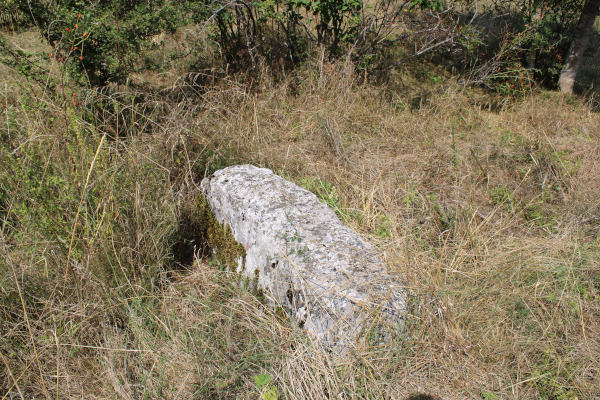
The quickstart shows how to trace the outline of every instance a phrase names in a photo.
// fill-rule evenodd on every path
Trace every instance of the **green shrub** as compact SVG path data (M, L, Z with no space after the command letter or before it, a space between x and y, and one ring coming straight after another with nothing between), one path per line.
M149 1L135 0L126 2L98 0L87 2L72 0L61 2L42 0L19 0L19 7L39 29L41 34L54 50L49 56L74 75L86 80L93 86L100 86L111 82L124 83L130 74L136 70L136 64L143 49L151 45L150 38L163 32L172 33L180 26L190 21L189 14L198 7L192 0L180 3L169 0L155 0Z
M17 8L15 0L4 0L0 6L0 28L11 28L13 29L20 24L25 21L25 15Z

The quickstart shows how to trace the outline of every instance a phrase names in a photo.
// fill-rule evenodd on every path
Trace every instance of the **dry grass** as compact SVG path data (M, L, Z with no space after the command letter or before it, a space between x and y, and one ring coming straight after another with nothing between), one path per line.
M91 112L96 124L84 123L85 109L48 112L33 106L27 114L14 100L4 98L6 123L0 131L1 302L0 325L1 385L3 398L121 398L125 399L260 398L253 377L267 372L282 399L377 398L405 399L420 393L447 399L596 399L600 397L600 184L600 117L579 99L542 91L498 112L488 110L485 95L449 80L440 85L393 89L359 82L352 66L315 61L276 83L266 72L249 85L244 77L221 77L209 85L193 85L172 79L168 89L134 104L125 91L80 93L83 102L106 105ZM381 346L363 339L350 359L335 360L312 345L292 323L264 307L231 276L196 255L180 266L199 239L189 211L204 173L240 161L268 167L317 193L345 222L378 246L382 259L405 275L410 301L406 333ZM59 111L54 99L46 102Z

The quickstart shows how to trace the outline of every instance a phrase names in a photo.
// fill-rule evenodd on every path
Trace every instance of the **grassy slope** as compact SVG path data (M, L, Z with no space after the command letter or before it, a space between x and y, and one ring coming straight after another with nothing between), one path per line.
M0 155L0 254L0 352L4 367L0 373L0 395L46 398L258 398L253 376L268 373L282 398L405 398L414 393L428 393L446 399L481 398L596 399L600 394L600 261L600 117L579 99L541 91L502 111L489 111L487 96L476 89L466 89L449 80L436 84L406 79L396 89L357 83L353 68L314 61L276 84L265 73L252 90L234 76L203 87L141 76L136 79L166 84L160 95L144 95L135 101L118 91L65 93L70 105L43 96L43 88L13 81L20 98L6 96ZM281 319L238 285L235 278L188 251L202 238L195 236L193 205L199 182L206 172L239 161L267 167L312 190L333 207L344 221L376 244L390 266L403 272L412 297L406 333L383 347L363 340L351 360L335 361L313 347L289 321ZM92 114L84 109L92 100L108 105Z

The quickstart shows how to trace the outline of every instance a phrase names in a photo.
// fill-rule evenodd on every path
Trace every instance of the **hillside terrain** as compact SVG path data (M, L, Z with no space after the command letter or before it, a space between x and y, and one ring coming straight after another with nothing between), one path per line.
M91 87L75 80L55 56L21 68L1 63L0 190L0 398L7 399L326 399L505 399L590 400L600 398L600 117L594 83L598 82L598 47L586 56L576 95L564 95L539 84L521 93L492 91L448 70L433 57L417 58L381 75L346 58L330 58L318 51L294 67L274 70L266 63L253 70L234 69L209 46L169 63L170 51L188 51L203 33L191 24L163 37L146 55L160 68L139 68L123 82ZM404 276L410 304L404 331L383 345L364 333L350 358L336 359L312 343L290 319L265 306L211 256L196 214L200 181L217 169L245 162L267 168L313 192L347 224L377 247L380 259ZM5 43L23 52L49 53L54 51L33 29L0 33Z

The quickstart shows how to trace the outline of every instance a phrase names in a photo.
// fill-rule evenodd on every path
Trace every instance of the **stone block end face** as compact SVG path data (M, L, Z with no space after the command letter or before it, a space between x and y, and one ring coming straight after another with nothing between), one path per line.
M219 221L216 219L206 198L202 195L198 195L195 202L195 208L199 223L203 230L207 241L210 247L215 251L215 255L220 265L227 266L230 270L240 272L243 270L243 263L246 258L246 253L245 249L235 238L231 231L231 227L227 224Z
M228 227L238 245L235 249L244 251L244 262L236 264L238 271L254 282L269 304L286 309L299 325L312 337L336 353L343 353L354 346L359 335L365 335L376 340L388 340L391 331L402 330L406 305L406 294L400 283L402 277L389 272L374 253L374 248L356 233L341 223L337 216L312 193L274 174L271 170L250 165L239 165L219 170L201 182L202 193L218 225Z

